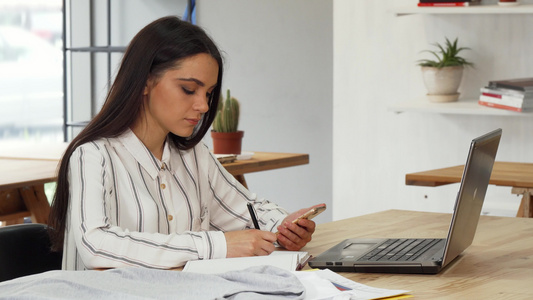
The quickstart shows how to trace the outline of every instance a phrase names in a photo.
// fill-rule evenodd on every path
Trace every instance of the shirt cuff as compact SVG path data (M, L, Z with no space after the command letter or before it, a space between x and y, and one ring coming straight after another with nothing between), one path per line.
M262 215L261 214L261 219L267 224L261 229L273 232L277 232L277 228L289 214L287 211L280 207L279 207L273 203L266 202L266 204L261 205L262 209L268 210Z
M210 246L206 247L206 249L211 249L210 253L206 253L203 259L211 259L226 258L227 254L227 244L224 233L220 231L210 231L206 233L208 234L207 243L211 242Z

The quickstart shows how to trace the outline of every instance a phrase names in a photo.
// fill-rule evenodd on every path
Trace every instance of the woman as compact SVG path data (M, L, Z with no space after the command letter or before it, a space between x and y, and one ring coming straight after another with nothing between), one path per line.
M309 220L301 220L296 224L291 223L304 209L289 215L282 208L265 200L260 200L241 185L222 167L201 140L211 125L217 110L223 75L223 64L219 49L201 28L172 17L164 17L144 27L132 40L125 53L119 70L102 109L79 135L69 145L60 164L56 192L49 217L53 247L58 250L63 249L63 269L74 270L136 266L155 268L169 268L181 266L189 260L258 255L267 255L275 249L274 241L290 250L298 250L310 241L316 224ZM261 230L254 229L246 205L250 201L257 211Z

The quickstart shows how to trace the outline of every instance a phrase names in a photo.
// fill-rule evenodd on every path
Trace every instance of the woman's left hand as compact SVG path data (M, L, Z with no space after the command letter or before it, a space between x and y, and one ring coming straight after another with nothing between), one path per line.
M294 251L299 250L307 244L312 238L312 234L314 233L316 225L314 221L305 219L301 219L295 224L291 222L296 219L311 208L306 208L297 211L291 214L285 218L281 225L278 226L277 240L279 244L288 250Z

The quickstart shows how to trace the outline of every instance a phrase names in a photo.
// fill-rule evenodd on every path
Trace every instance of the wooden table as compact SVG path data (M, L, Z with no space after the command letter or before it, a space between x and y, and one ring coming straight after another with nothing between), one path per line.
M31 217L33 223L47 223L50 206L44 191L44 183L55 181L58 161L48 160L0 159L0 221L4 222L8 225L22 222L24 217Z
M14 147L8 152L5 147L0 150L0 221L10 224L22 223L24 217L31 216L32 222L41 223L47 223L50 207L44 192L44 183L56 181L56 169L65 147L55 145L47 148L37 147L32 151L27 149L19 151ZM309 154L303 154L259 152L255 152L251 159L232 162L224 165L229 172L237 178L242 184L247 186L243 174L301 165L309 163Z
M503 162L495 162L489 183L500 186L508 186L512 187L512 193L522 195L521 203L517 213L517 217L533 217L533 163ZM414 173L406 174L406 185L430 186L434 187L453 183L457 183L461 181L464 165L460 165L452 167L444 168Z
M11 159L25 159L46 160L59 161L67 147L69 143L48 143L38 142L16 141L0 141L0 158Z
M239 160L229 163L222 164L226 169L230 173L247 188L246 182L244 178L244 174L256 172L276 169L307 164L309 163L309 155L307 154L279 153L265 152L255 152L251 159L245 160Z
M473 244L459 257L436 275L348 273L339 272L342 276L357 282L380 288L410 290L415 299L533 299L533 291L532 286L533 273L533 219L487 216L481 216ZM312 241L301 250L309 252L313 255L317 255L345 239L358 237L365 238L377 237L408 238L446 237L452 214L392 210L381 212L318 225Z

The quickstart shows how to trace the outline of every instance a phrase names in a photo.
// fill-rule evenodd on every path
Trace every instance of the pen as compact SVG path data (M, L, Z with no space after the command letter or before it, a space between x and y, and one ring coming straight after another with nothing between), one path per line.
M248 209L252 219L255 229L260 229L258 222L253 205L249 202L248 204L247 202Z

